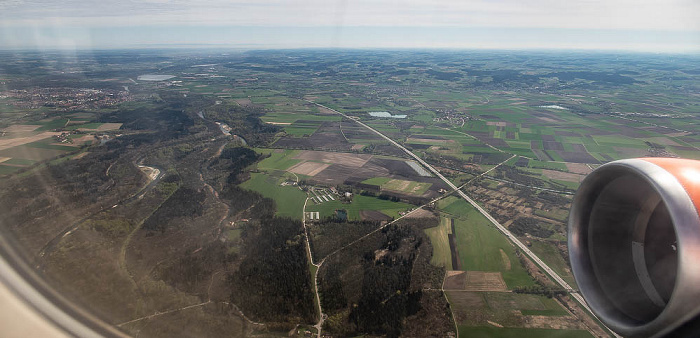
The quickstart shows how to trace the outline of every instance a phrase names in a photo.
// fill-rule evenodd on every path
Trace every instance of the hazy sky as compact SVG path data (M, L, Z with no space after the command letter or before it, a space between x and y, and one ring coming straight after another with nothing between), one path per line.
M66 0L0 0L0 48L100 48L190 46L210 46L256 48L320 47L451 48L482 48L615 49L666 52L700 52L700 0L590 0L578 1L556 0L498 0L494 1L424 0L379 1L359 0L278 0L242 1L160 0L138 1Z

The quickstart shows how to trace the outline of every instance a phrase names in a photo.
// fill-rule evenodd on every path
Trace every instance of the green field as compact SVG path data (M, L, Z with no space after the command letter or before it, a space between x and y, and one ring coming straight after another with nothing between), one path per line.
M276 216L289 217L296 219L301 219L302 217L304 202L307 195L296 186L280 186L280 183L286 180L285 178L273 176L261 173L251 173L251 178L240 185L243 188L257 191L265 197L273 199L277 205Z
M452 197L444 200L438 206L443 212L448 213L455 217L455 231L456 243L462 270L501 272L506 283L509 288L534 285L534 282L522 265L515 253L515 249L501 233L482 215L464 200ZM509 270L499 250L505 252L510 264Z
M534 209L534 214L559 221L564 222L567 220L569 214L569 210L564 210L556 209L551 211L547 211L536 209L535 211Z
M264 159L257 164L257 168L263 170L271 169L278 170L285 170L301 161L302 160L294 159L292 158L300 152L297 150L268 149L260 148L256 148L255 151L266 155L270 155L270 157Z
M393 179L386 177L375 177L373 178L367 179L361 182L365 184L366 184L382 186Z
M235 229L231 229L225 230L225 234L226 238L230 241L236 241L240 238L242 230L239 228Z
M544 296L503 292L481 292L447 291L445 292L456 320L460 328L460 336L472 337L467 333L472 329L482 327L490 324L503 326L507 328L519 328L523 323L523 316L569 316L568 312L555 300Z
M10 174L20 169L20 167L10 166L8 166L0 164L0 175Z
M96 129L103 125L103 123L85 123L87 124L72 125L65 128L63 129L67 130L84 129Z
M530 160L528 165L530 168L551 169L555 170L568 171L568 169L564 163L552 162L548 162L536 160Z
M27 166L36 163L36 161L32 160L16 158L13 158L3 162L1 163L5 164L9 164Z
M472 327L459 325L459 337L480 338L590 338L594 337L587 331L581 330L563 330L547 329L513 328L479 327Z
M382 190L383 189L400 192L413 195L421 195L433 184L412 181L408 181L395 179L388 182L382 186Z
M483 292L486 305L491 311L503 311L520 310L523 315L536 315L559 316L565 316L569 314L563 307L553 299L542 296L528 294L524 294L497 292Z
M38 128L34 131L46 131L64 127L68 121L68 119L62 118L58 118L60 119L56 119L49 121L41 121L31 124L37 124L42 126Z
M36 147L32 147L27 145L23 145L1 150L0 151L0 157L7 157L16 158L34 161L41 161L53 158L66 153L65 151L52 148ZM69 147L73 150L77 150L79 148L73 147Z
M431 260L432 265L444 267L449 270L452 268L452 262L448 236L451 232L450 219L445 217L441 217L439 225L435 227L426 229L424 231L430 239L433 250L433 254Z
M386 190L412 195L421 195L427 191L432 184L420 182L395 179L384 177L375 177L363 181L362 183L367 184L376 185L380 186L382 190Z
M315 121L305 120L304 122L296 121L290 125L285 125L284 129L286 133L297 137L308 136L312 135L321 125L322 121Z
M531 243L530 249L551 268L570 285L575 288L578 287L572 273L567 263L554 245L543 241L532 240Z
M297 137L309 136L316 132L316 131L324 121L339 121L342 117L334 115L326 115L314 114L308 111L283 112L275 111L266 113L266 114L260 118L265 122L276 123L284 123L279 125L288 134Z
M349 220L360 220L360 211L365 210L375 210L380 211L389 216L395 218L399 217L399 211L405 211L412 207L411 205L401 202L394 202L373 197L368 196L354 195L351 203L344 203L338 200L326 202L319 204L314 204L310 202L307 204L306 211L310 211L319 212L321 218L323 218L334 215L335 210L342 209L347 210Z
M56 150L69 151L73 151L79 148L75 146L65 145L61 145L51 144L55 142L52 138L47 138L49 139L45 139L38 141L34 142L25 144L26 146L34 148L49 149Z

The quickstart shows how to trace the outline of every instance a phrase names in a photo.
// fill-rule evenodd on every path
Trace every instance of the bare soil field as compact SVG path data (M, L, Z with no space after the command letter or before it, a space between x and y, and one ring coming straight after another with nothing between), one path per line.
M581 182L584 177L583 175L574 173L569 173L553 170L546 169L542 169L542 174L548 178L572 182Z
M90 153L88 152L83 152L73 157L72 159L79 159L88 155Z
M534 152L538 159L538 160L545 161L549 161L553 160L547 153L542 150L534 148L532 148L533 154Z
M430 218L437 217L433 212L423 209L419 209L410 214L411 215L406 216L406 218Z
M0 150L0 157L8 157L25 159L37 161L40 161L53 158L57 156L65 153L65 151L59 150L50 149L36 148L25 146L20 146L7 149Z
M452 305L451 308L479 308L485 305L485 301L481 293L475 292L451 292L449 293Z
M341 164L345 166L356 167L361 167L367 163L372 157L372 155L329 152L317 151L305 151L293 158L298 159L314 161L318 161L336 164Z
M47 138L57 135L62 134L59 132L45 132L36 135L24 137L11 138L7 139L0 139L0 150L2 150L14 147L23 145L28 143L35 142Z
M299 174L310 176L316 176L316 175L330 166L331 165L326 163L310 162L301 162L288 169L288 171Z
M95 141L95 137L92 135L85 135L79 138L73 139L74 145L81 145L91 141Z
M485 123L488 125L492 125L495 126L504 127L506 126L506 122L502 121L496 122L490 121Z
M466 282L464 290L469 291L507 291L507 287L500 272L467 271L466 274Z
M21 132L28 132L33 131L38 128L42 126L38 125L23 125L19 124L21 125L12 125L2 129L2 131L10 133Z
M507 255L503 250L504 249L499 249L503 263L504 263L505 270L507 271L511 270L511 264L510 260Z
M544 316L536 315L538 316L531 315L533 316L524 316L523 321L523 327L528 328L562 329L566 329L587 330L586 326L577 318L573 316Z
M619 147L613 146L613 149L618 152L618 153L624 157L640 157L647 156L649 155L647 150L645 149L633 148L623 147Z
M464 290L466 285L467 277L467 273L464 271L451 271L447 270L443 285L443 290Z
M438 190L448 188L440 179L433 177L421 177L402 160L388 159L366 154L358 154L316 151L303 151L293 158L303 160L287 170L299 174L312 176L315 182L332 185L343 184L355 185L367 179L375 177L390 177L398 180L415 181L420 183L411 183L419 188L424 189L429 184L428 188L421 196L430 198L438 195ZM401 194L408 198L417 196Z
M368 178L375 177L380 177L389 175L389 171L387 169L370 162L361 167L351 166L343 164L332 164L327 168L315 176L315 180L330 184L343 184L347 181L360 182Z
M0 163L4 162L11 159L11 157L0 157Z
M443 290L475 291L507 291L507 287L500 272L467 271L448 271L447 270L443 286Z
M451 140L438 139L418 138L411 137L407 139L407 142L432 143L430 144L446 144L455 143L455 141Z
M243 99L235 99L234 101L240 105L241 106L247 106L252 105L252 103L250 99L246 98L241 98Z
M99 127L95 130L100 131L115 130L120 128L122 125L122 123L104 123Z
M566 167L570 172L578 174L585 175L589 174L592 170L586 164L574 163L566 163Z
M555 123L558 122L557 120L549 117L539 117L537 118L545 122Z
M391 217L379 211L373 210L362 210L359 212L361 220L382 221L387 220L391 220Z
M543 144L544 150L564 150L563 144L559 142L553 141L543 141Z
M290 149L311 149L322 150L345 151L349 151L354 144L346 140L340 132L340 121L327 121L322 123L320 127L311 135L307 137L298 137L291 135L284 136L274 143L275 146ZM346 127L343 125L343 132L346 132Z
M566 151L556 150L556 153L563 158L565 162L584 163L592 163L597 164L600 162L592 156L587 152L572 152Z
M680 137L689 135L689 133L685 132L677 132L673 133L666 133L667 136L674 137Z
M412 167L408 165L405 161L380 158L373 158L370 162L387 169L393 174L405 177L414 178L420 177Z
M320 113L323 114L331 115L335 115L336 113L329 109L319 106L316 107L318 108Z
M666 137L655 137L647 139L652 142L664 145L679 146L681 146L682 145Z

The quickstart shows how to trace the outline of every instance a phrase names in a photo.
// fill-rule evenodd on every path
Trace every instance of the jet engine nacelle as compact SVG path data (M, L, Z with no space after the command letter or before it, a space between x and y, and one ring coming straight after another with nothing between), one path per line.
M663 158L642 158L616 161L600 166L585 178L575 196L570 214L568 239L571 264L580 291L595 314L610 328L625 337L660 337L665 336L696 337L700 335L700 161Z

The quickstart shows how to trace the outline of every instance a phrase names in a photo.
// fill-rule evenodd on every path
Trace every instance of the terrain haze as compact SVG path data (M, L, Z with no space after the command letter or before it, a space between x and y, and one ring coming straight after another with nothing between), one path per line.
M232 47L249 49L272 48L438 48L483 49L553 49L622 50L664 53L697 53L700 49L700 5L695 1L606 1L562 2L542 0L489 2L485 1L413 1L400 3L391 1L263 1L257 2L235 1L150 1L126 4L110 1L78 0L60 3L18 0L0 3L0 49L92 49L148 47Z

